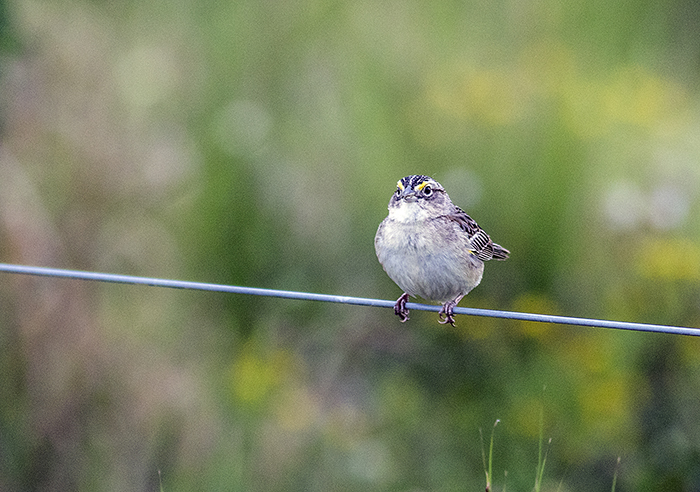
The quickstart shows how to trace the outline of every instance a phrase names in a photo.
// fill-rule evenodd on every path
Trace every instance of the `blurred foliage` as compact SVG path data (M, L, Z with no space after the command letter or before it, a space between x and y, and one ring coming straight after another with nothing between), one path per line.
M507 262L487 265L484 281L461 305L700 327L700 93L700 10L690 1L537 2L297 1L287 2L21 0L0 4L0 261L369 297L396 298L400 293L376 262L372 240L398 178L415 172L431 175L513 256ZM698 490L700 486L700 339L462 317L455 329L437 324L434 313L416 313L402 326L388 310L4 275L0 291L0 490L158 490L161 471L164 490L366 491L475 490L485 486L478 429L495 429L495 489L530 490L534 484L540 431L551 439L544 490L610 490L617 457L622 459L616 490Z

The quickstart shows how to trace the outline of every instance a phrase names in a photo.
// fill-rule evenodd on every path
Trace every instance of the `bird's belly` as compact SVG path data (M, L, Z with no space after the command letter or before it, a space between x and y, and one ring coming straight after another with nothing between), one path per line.
M479 284L483 271L483 262L469 254L466 245L455 241L439 241L442 247L435 246L435 239L409 227L399 235L386 236L379 259L390 278L401 288L411 296L418 296L427 300L445 302L467 293Z

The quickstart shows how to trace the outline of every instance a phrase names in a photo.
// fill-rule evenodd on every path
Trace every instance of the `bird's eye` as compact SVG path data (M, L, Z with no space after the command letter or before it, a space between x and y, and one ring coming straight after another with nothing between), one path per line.
M399 195L401 192L401 190L398 186L395 192L396 195Z
M429 185L427 185L422 189L424 196L428 196L432 195L433 191L431 186Z

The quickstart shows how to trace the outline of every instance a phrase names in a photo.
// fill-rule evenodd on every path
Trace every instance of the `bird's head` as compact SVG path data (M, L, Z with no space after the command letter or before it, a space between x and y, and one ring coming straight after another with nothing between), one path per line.
M395 212L396 220L401 220L405 214L414 220L425 214L431 214L431 212L440 207L444 207L447 203L451 203L447 194L442 186L436 180L424 175L411 175L403 178L397 182L397 187L389 203L389 207L390 213Z

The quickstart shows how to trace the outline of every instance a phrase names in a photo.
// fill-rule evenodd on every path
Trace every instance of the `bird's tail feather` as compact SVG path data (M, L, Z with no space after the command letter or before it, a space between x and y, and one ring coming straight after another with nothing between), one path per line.
M495 243L492 244L493 250L493 259L500 260L504 260L508 258L510 253L508 250L499 245Z

